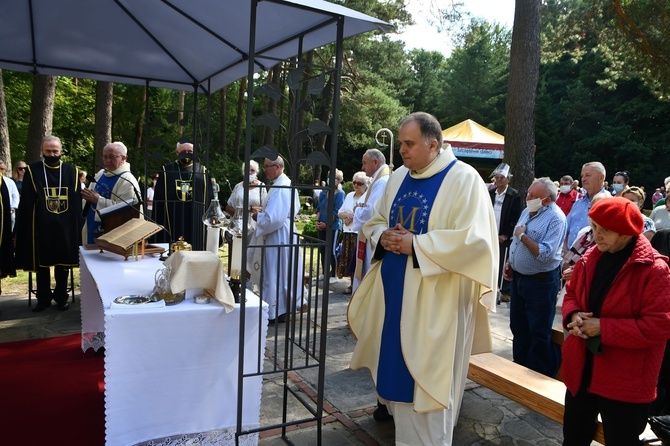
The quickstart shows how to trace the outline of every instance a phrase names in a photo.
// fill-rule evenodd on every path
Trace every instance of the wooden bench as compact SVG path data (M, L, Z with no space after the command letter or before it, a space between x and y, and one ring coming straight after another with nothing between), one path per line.
M564 402L566 387L562 381L546 376L492 353L484 353L470 356L468 376L469 379L559 423L563 424ZM552 330L552 343L562 345L564 338L564 333L561 326L555 326ZM648 441L643 444L659 444L653 441L655 436L648 423L646 429L641 437ZM594 439L601 444L605 444L603 428L599 418L598 425Z
M471 356L468 375L469 379L559 423L563 424L564 403L566 388L562 381L546 376L492 353L485 353ZM563 328L559 325L552 328L552 342L557 345L562 345L564 338ZM595 439L599 443L604 444L604 435L602 425L599 421Z

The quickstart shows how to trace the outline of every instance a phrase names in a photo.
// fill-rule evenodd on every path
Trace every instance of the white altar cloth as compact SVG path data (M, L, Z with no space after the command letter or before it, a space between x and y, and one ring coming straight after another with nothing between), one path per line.
M120 310L110 308L111 301L119 296L129 294L149 294L153 288L155 271L164 266L155 256L135 262L112 253L80 248L82 333L82 348L97 347L103 342L105 347L105 416L107 445L131 445L150 440L157 444L167 437L186 434L204 438L207 432L218 431L215 444L225 444L234 437L236 424L239 322L240 308L238 303L230 314L219 303L196 304L191 297L176 305L159 308ZM245 372L255 372L258 363L259 313L262 307L261 336L261 356L265 347L267 324L267 304L259 305L259 298L247 291L245 338ZM242 426L246 428L259 426L262 377L245 378ZM245 444L256 441L258 436L241 437ZM104 337L95 334L104 331Z

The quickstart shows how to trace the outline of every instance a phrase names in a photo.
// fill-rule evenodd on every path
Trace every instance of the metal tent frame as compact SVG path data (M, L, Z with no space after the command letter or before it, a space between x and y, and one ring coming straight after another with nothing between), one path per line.
M200 93L206 96L208 107L212 93L244 76L254 80L254 74L293 58L292 70L285 74L292 95L314 86L301 57L309 51L335 42L335 68L320 68L332 82L328 87L332 97L332 119L330 125L313 119L304 130L293 126L284 137L292 169L293 194L314 185L299 185L299 165L311 164L337 165L337 142L343 39L372 30L386 32L392 28L389 24L339 5L320 0L104 0L93 2L85 0L0 0L0 68L42 74L89 78L97 80L194 91L193 113L196 117ZM245 345L240 335L240 353L236 444L244 436L279 427L286 442L291 444L286 427L312 420L318 424L317 444L321 445L321 433L328 296L328 273L321 290L317 279L314 287L309 288L309 314L299 313L292 307L290 322L286 324L282 335L275 329L270 359L250 373L244 371L243 362ZM245 377L278 374L283 377L284 389L281 423L242 432L242 396ZM325 242L300 238L292 247L294 266L300 258L310 259L299 272L295 267L290 283L294 293L307 280L318 277L318 255L311 255ZM249 82L247 93L247 115L244 157L246 163L253 157L272 157L279 153L278 149L266 146L253 150L252 128L264 122L253 122L253 95L269 93ZM292 371L313 368L318 370L316 401L306 401L290 385L287 378ZM310 416L295 420L287 419L288 395L293 396L308 409ZM301 142L297 135L306 133L312 136L328 134L328 151ZM192 142L207 149L209 141L208 127L204 144L198 143L197 122L194 126ZM244 333L245 306L242 298L240 334ZM333 198L331 193L328 218L332 217ZM149 158L147 138L145 136L145 159ZM333 167L329 173L333 185L335 172ZM325 261L326 272L330 262L329 255ZM332 242L330 234L326 246ZM249 246L244 235L244 246Z

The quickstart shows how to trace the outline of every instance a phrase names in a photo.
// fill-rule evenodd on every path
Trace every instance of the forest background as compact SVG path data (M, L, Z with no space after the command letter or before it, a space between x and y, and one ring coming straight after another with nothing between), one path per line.
M609 180L619 169L631 172L631 184L644 186L649 196L670 173L667 161L670 150L670 33L668 29L670 2L658 0L546 0L541 3L540 61L533 130L536 150L529 166L536 177L548 176L556 180L568 173L579 180L582 163L597 160L606 165ZM383 127L396 131L399 119L412 111L426 111L436 115L444 129L469 118L503 135L506 131L508 92L512 31L496 23L471 18L461 12L461 4L454 2L434 16L434 25L443 31L446 46L450 39L454 48L449 56L427 50L406 50L402 41L370 33L346 40L339 121L337 167L343 170L348 181L359 168L364 151L377 145L374 134ZM43 107L53 107L50 133L62 138L66 160L89 172L95 172L105 140L122 141L129 147L129 161L139 177L153 172L174 156L175 142L193 133L193 93L131 85L102 83L86 79L34 75L3 70L0 77L0 157L10 162L38 160L39 148L30 134L30 123ZM240 181L246 118L245 94L247 79L242 79L213 94L208 112L202 108L203 100L197 101L200 122L209 113L208 167L220 183ZM353 0L340 3L392 23L399 31L413 21L402 0ZM310 59L324 65L332 63L333 47L327 47L310 52ZM159 156L147 157L143 143L154 134L162 143ZM148 99L150 111L163 111L169 125L156 125L144 115ZM311 184L315 177L326 178L326 170L300 171L304 184ZM477 164L484 177L500 161L465 160ZM268 107L267 98L260 97L254 101L254 115L261 116ZM54 85L52 103L38 96L51 81ZM258 85L274 80L272 71L259 74L253 81ZM524 19L523 6L529 0L517 0L516 22ZM506 146L505 161L515 166L513 148ZM101 103L109 104L109 116L100 113ZM108 137L100 139L102 123ZM396 146L396 167L401 162ZM222 183L224 199L227 187Z

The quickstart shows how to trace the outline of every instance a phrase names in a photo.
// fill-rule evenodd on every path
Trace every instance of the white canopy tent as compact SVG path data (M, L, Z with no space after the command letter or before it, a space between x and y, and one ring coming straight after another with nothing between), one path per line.
M343 38L374 30L390 31L391 26L382 21L339 5L320 0L84 0L0 0L0 68L44 74L70 76L125 83L144 84L147 80L153 86L212 92L248 74L249 59L254 58L254 72L266 70L279 61L336 41L338 20L343 20Z
M337 123L339 112L339 84L343 39L372 30L390 31L390 24L339 5L320 0L0 0L0 68L46 75L58 75L201 92L209 94L245 76L268 69L280 62L333 42L337 42L330 156L335 156L337 149ZM308 409L316 416L303 421L317 420L320 428L323 400L325 349L325 330L317 343L299 333L297 344L311 342L310 349L318 344L318 360L308 365L320 367L316 407ZM249 161L251 150L252 113L247 113L245 160ZM242 429L242 394L238 392L237 435L248 435ZM242 361L239 366L238 388L242 388L244 379L260 372L245 375ZM239 354L243 359L246 344L241 323ZM253 104L253 81L247 87L248 111ZM193 212L194 222L201 221L201 214ZM326 307L320 310L324 322L327 315ZM242 264L246 263L246 250L243 250ZM249 244L245 233L242 246ZM149 155L145 143L145 161ZM194 130L193 144L198 140ZM318 445L322 441L319 428ZM314 296L315 301L328 303ZM278 426L291 424L290 420ZM156 432L157 436L170 434Z

